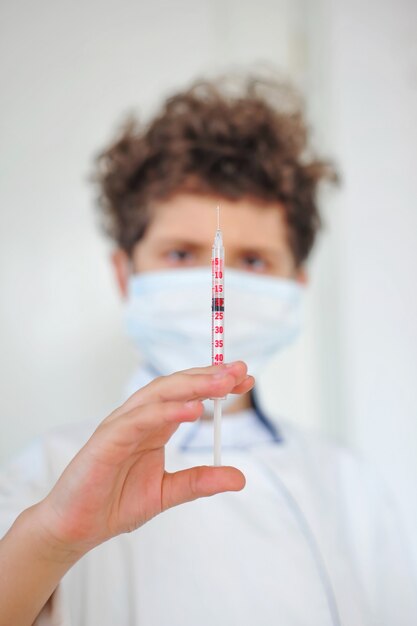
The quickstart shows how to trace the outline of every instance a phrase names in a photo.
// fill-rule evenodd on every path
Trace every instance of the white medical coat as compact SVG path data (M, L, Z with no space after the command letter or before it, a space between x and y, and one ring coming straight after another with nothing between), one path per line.
M412 567L396 510L367 465L353 455L314 436L302 434L286 422L278 422L280 441L276 442L251 409L239 415L224 418L223 463L241 468L248 481L243 492L222 494L170 509L133 533L121 535L94 549L70 570L35 624L41 626L415 626L417 622L417 599ZM2 535L22 510L44 497L97 424L58 429L35 442L0 473L0 530ZM212 462L211 427L209 422L182 425L167 447L166 460L168 471Z

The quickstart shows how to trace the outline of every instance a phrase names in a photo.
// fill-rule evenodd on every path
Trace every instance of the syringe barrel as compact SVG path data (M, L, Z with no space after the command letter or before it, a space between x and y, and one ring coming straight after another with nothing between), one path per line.
M224 248L223 246L221 232L217 230L212 250L212 364L221 364L224 360L224 341L225 319L225 302L224 279Z

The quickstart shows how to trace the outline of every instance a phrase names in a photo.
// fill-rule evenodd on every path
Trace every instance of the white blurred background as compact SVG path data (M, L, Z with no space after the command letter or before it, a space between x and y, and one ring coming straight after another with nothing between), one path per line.
M0 7L0 83L1 87L0 146L0 461L4 461L35 436L56 425L95 417L100 421L119 402L125 382L136 360L122 332L120 303L108 259L111 246L99 233L88 176L95 153L106 144L123 115L134 110L146 117L165 96L199 76L267 62L286 72L305 93L317 150L335 158L344 179L341 191L324 197L323 206L327 227L311 262L311 284L304 335L297 345L273 363L260 382L269 408L307 428L315 428L363 453L377 468L396 495L417 553L417 296L415 273L417 269L417 38L417 3L412 0L193 0L139 2L131 0L52 1L2 0Z

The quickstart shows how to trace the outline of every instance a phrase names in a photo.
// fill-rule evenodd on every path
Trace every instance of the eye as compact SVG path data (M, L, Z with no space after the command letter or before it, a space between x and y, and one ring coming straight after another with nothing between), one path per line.
M174 249L169 251L168 251L166 255L168 260L172 263L179 263L177 264L186 263L192 261L194 256L192 252L188 250L184 249Z
M242 257L242 264L245 269L249 269L250 271L254 271L261 272L267 270L267 264L265 260L261 256L254 254L249 254Z

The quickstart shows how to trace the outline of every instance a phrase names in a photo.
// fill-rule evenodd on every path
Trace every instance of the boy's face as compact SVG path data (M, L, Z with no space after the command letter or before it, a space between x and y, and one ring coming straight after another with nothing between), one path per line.
M279 203L267 203L250 199L242 199L235 201L208 196L180 192L168 200L160 202L155 208L155 212L144 236L135 246L132 257L133 271L136 273L173 268L186 268L211 264L211 250L217 225L216 205L220 205L220 222L225 250L225 266L254 273L293 279L305 283L306 277L304 268L296 268L288 242L282 207ZM112 255L120 291L126 297L129 272L129 259L124 251L118 250Z

